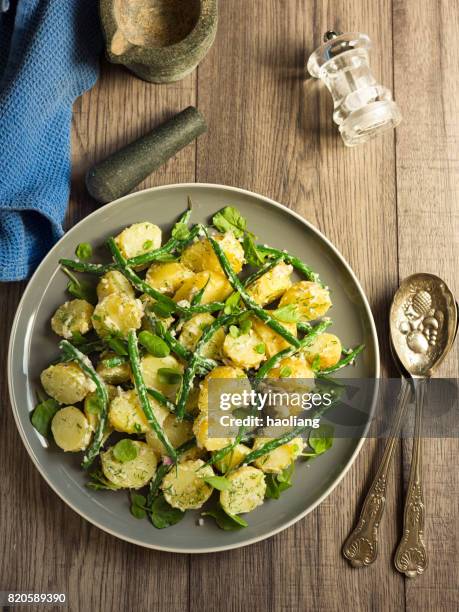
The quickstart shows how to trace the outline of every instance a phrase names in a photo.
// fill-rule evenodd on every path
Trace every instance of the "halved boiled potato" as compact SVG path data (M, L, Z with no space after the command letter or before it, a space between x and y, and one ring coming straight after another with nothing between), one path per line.
M234 337L230 334L226 335L223 345L223 352L226 358L230 359L235 366L246 369L257 369L266 358L265 352L265 348L260 337L252 328L247 333Z
M266 355L269 358L290 346L290 343L255 316L251 318L253 328L265 345ZM286 329L296 337L297 335L297 329L295 323L280 322ZM270 313L272 312L266 309L266 312Z
M212 493L213 488L204 481L204 477L210 477L215 475L211 466L205 466L204 461L198 459L194 461L187 461L181 462L165 476L161 485L166 501L173 507L184 511L190 509L199 509L208 500Z
M217 366L207 375L201 384L198 401L199 411L208 412L209 381L213 379L212 388L212 396L216 398L222 393L241 392L245 389L249 392L251 389L250 382L242 369L232 366ZM229 379L240 379L240 383L225 383ZM220 383L215 381L222 381Z
M216 319L209 313L198 313L183 324L179 338L180 343L186 348L191 351L195 349L198 341L201 337L205 328L209 326ZM222 327L215 332L210 340L202 347L201 354L203 357L215 359L219 359L221 355L221 349L226 335Z
M181 262L189 268L196 272L206 271L208 270L224 274L219 261L210 243L207 239L202 239L192 244L185 249L181 256ZM244 262L244 251L241 243L237 240L232 232L228 231L223 234L218 234L213 237L219 244L229 261L234 271L238 274L242 269Z
M97 305L92 316L93 325L96 332L102 339L114 334L127 337L129 331L138 329L140 328L143 315L143 306L141 301L133 298L124 293L112 293L103 298Z
M107 384L118 385L129 381L131 377L131 370L130 365L127 361L118 365L111 367L104 364L103 361L117 357L116 353L112 352L104 352L101 356L101 360L96 367L96 371Z
M194 276L193 271L188 268L182 263L174 261L175 262L157 262L152 264L148 269L145 280L151 287L164 294L171 295L177 291L184 281Z
M41 382L46 393L60 403L65 404L73 404L83 400L87 394L95 390L95 385L93 381L89 379L77 364L71 362L69 363L60 363L50 366L43 371L40 376Z
M102 471L108 480L118 487L125 488L139 489L145 486L152 478L156 472L157 462L156 456L152 449L144 442L138 441L131 441L137 450L137 455L133 460L122 462L116 459L113 452L113 447L100 454Z
M306 359L299 357L289 357L281 360L276 368L273 368L268 374L268 380L276 386L274 390L281 393L281 399L276 401L275 405L271 404L271 407L278 416L299 415L303 410L302 401L298 398L309 393L314 389L315 383L315 375ZM279 382L273 383L273 379L279 379Z
M238 466L249 452L252 450L243 444L239 444L233 448L234 449L219 461L214 464L216 469L218 469L221 473L225 473L229 470Z
M162 424L163 431L174 448L178 448L193 437L192 426L192 422L185 420L179 421L173 414L169 414ZM160 457L167 455L167 452L161 441L158 438L155 432L150 429L146 435L146 442L152 447L156 454Z
M133 287L124 275L117 270L111 270L102 276L97 286L97 292L98 300L101 301L106 297L114 293L122 293L134 298L135 294Z
M92 327L92 322L91 317L95 308L91 304L84 300L80 299L76 299L66 302L59 307L54 314L51 320L51 327L56 334L65 338L70 339L75 333L84 334L88 332Z
M108 417L111 426L117 431L133 434L136 433L145 433L150 430L150 426L141 407L137 394L135 390L121 391L110 403ZM162 406L151 397L149 396L150 405L155 416L159 424L162 425L169 414L168 410Z
M280 473L294 462L304 449L305 444L302 438L298 437L266 454L255 460L254 464L265 473ZM272 438L256 438L252 450L257 450L265 444L269 442Z
M223 301L231 294L232 290L231 285L224 275L216 272L207 271L196 273L192 277L184 282L175 294L173 298L176 303L183 301L191 302L192 298L202 289L205 287L200 304L207 304L216 301Z
M340 340L336 335L328 333L321 333L312 344L304 349L304 354L309 363L316 365L321 369L325 369L334 365L341 359L342 347Z
M193 431L199 448L204 448L208 451L214 451L219 450L233 442L233 438L213 437L214 436L209 437L209 418L207 413L201 412L195 420L193 426Z
M250 512L263 503L266 489L266 485L263 472L256 468L251 466L242 466L227 476L231 484L231 488L225 490L220 493L220 501L221 505L226 512L233 515Z
M247 292L259 305L263 306L276 300L282 296L292 285L290 277L293 270L293 266L281 262L268 271L255 281L249 285Z
M93 431L87 419L81 410L74 406L66 406L58 411L54 416L51 423L51 429L56 444L63 450L69 452L77 452L86 449L90 442Z
M301 320L306 321L314 320L326 314L332 304L328 289L322 287L317 283L309 281L300 281L291 286L284 294L280 301L280 306L284 306L290 304L296 304L298 308L298 312Z
M182 374L184 369L183 365L172 355L160 358L147 354L141 360L140 365L144 381L147 387L151 387L160 391L170 399L174 399L180 384L178 383L169 384L159 372L160 369L166 369L171 370L178 374Z
M123 256L128 259L138 256L160 247L162 234L161 229L157 226L149 222L136 223L124 229L119 235L115 237L115 241Z

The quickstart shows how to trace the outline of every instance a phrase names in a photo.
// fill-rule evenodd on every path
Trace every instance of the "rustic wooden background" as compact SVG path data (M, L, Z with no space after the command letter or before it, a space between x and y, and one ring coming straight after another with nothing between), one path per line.
M379 330L385 372L392 372L386 337L388 303L400 279L417 270L439 273L459 295L458 263L459 115L458 54L459 4L454 0L226 0L220 3L220 22L216 43L197 71L181 82L162 86L146 84L120 68L103 64L99 84L75 104L73 139L74 175L68 221L69 226L96 208L83 187L83 173L94 162L190 104L197 105L208 120L209 132L146 180L142 187L188 181L212 182L238 186L265 194L297 210L331 239L352 265L369 297ZM367 441L349 474L323 504L299 523L273 538L250 547L221 554L187 556L148 551L117 540L88 524L62 503L40 477L23 449L10 412L5 376L1 384L0 463L2 467L0 509L0 589L68 592L70 610L192 610L353 611L456 610L459 602L459 481L457 440L426 440L424 447L428 547L431 565L425 575L410 582L393 571L391 559L400 532L402 511L401 493L408 474L409 443L400 444L393 467L379 561L368 570L352 570L340 556L340 547L354 521L356 507L382 453L383 442ZM329 93L304 76L304 60L321 41L321 33L332 27L339 30L368 32L375 44L371 65L380 81L392 88L405 118L398 130L358 149L345 149L332 123ZM9 328L24 285L10 284L1 287L2 336L0 358L4 369ZM441 376L458 376L457 351L441 369Z

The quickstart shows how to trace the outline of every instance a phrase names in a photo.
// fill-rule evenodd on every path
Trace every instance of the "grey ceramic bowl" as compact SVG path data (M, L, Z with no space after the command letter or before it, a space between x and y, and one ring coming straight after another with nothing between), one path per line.
M247 545L275 534L303 517L328 496L350 467L363 443L363 439L336 439L331 450L311 463L298 463L293 487L285 492L279 500L267 502L248 516L250 526L237 532L225 532L218 529L211 519L206 519L204 526L197 526L198 512L189 512L183 521L169 529L157 530L146 521L140 521L130 515L127 495L120 492L93 492L84 486L86 478L80 467L81 455L65 453L46 443L30 424L30 413L35 404L40 372L56 357L58 339L50 330L49 320L55 309L69 297L65 292L67 279L57 266L60 257L72 257L76 246L84 240L98 245L127 225L147 219L161 226L166 233L187 205L187 195L191 196L193 203L192 221L202 221L227 204L237 206L261 240L275 247L288 249L308 262L328 284L332 291L334 306L331 314L335 323L333 329L347 346L365 343L366 349L355 367L346 372L346 377L378 378L379 372L378 343L373 319L365 296L352 270L328 240L298 215L269 199L240 189L208 184L182 184L155 188L129 195L97 210L74 227L51 250L30 281L19 306L13 325L9 350L8 371L10 394L14 415L21 437L35 465L47 482L66 503L91 523L120 538L147 547L174 552L197 553L220 551ZM370 416L372 409L371 403L367 408Z

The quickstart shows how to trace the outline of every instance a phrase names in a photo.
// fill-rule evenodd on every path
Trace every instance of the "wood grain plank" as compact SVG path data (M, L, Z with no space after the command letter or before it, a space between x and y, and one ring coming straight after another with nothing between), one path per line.
M307 56L320 42L320 32L330 28L366 30L375 41L376 52L372 61L375 73L390 85L392 78L391 3L361 0L356 3L255 0L250 3L234 0L220 5L221 15L217 40L209 58L199 69L199 106L209 122L209 133L198 142L197 180L222 183L250 189L272 197L295 209L325 233L341 250L360 278L373 306L380 335L385 339L388 300L397 283L395 176L393 136L389 135L360 148L349 150L344 147L332 123L330 95L311 80L304 80L304 66ZM380 444L369 440L346 479L319 508L295 526L256 547L232 553L230 564L226 555L218 556L219 572L215 573L216 556L193 559L193 566L199 579L191 584L191 610L235 609L307 610L370 609L401 610L404 606L403 581L388 569L390 550L395 541L395 494L400 469L394 465L394 486L389 492L388 511L392 516L385 526L386 538L379 563L368 571L355 572L341 559L340 548L353 522L358 501L375 453L381 454ZM383 352L387 371L387 342L382 342ZM216 588L209 590L202 587L212 582ZM268 579L270 596L265 590Z
M2 407L0 437L0 463L2 467L2 499L9 502L0 504L1 543L0 576L0 589L67 592L70 610L106 610L155 609L167 612L188 607L189 557L151 551L117 540L87 523L65 505L49 488L35 469L20 441L9 406L6 384L1 384ZM192 75L180 83L158 86L142 82L121 68L103 62L101 77L96 86L75 103L73 123L73 171L71 199L66 223L71 226L98 206L85 192L83 176L90 165L182 109L196 101L196 74ZM195 179L195 146L191 144L145 181L139 188L169 183L191 181ZM1 308L8 316L1 328L2 345L6 346L12 319L23 285L3 285L0 295ZM0 358L3 363L6 353L2 351ZM173 575L173 589L169 579Z
M443 277L457 296L459 291L457 268L459 249L459 167L458 163L459 141L459 86L457 76L459 9L457 2L446 0L436 1L394 0L394 68L395 90L404 118L397 135L398 230L401 278L418 271L432 272ZM424 476L427 514L426 539L430 565L423 577L406 583L406 602L408 610L454 610L459 600L459 476L456 469L452 469L459 451L459 441L455 439L426 439L423 446ZM458 378L459 370L458 344L438 372L438 376ZM403 449L405 482L408 476L411 443L407 439ZM409 36L407 32L417 32L419 36ZM422 45L416 44L415 38L422 41Z

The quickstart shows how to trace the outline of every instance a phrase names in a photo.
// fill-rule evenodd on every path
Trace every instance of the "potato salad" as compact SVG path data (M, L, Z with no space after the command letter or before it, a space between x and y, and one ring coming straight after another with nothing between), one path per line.
M182 519L186 511L198 511L197 525L211 519L224 531L247 527L246 515L271 499L276 499L291 486L295 462L308 460L326 451L332 445L332 432L301 427L290 428L272 438L261 428L240 427L236 434L210 435L214 415L210 409L211 385L237 380L240 386L249 390L266 379L308 381L309 386L352 363L364 347L343 348L340 339L328 330L333 321L327 316L332 304L330 291L315 271L291 253L258 243L237 209L229 206L215 213L209 225L191 224L191 205L165 238L159 226L149 221L135 223L107 240L107 263L97 263L93 260L93 245L84 242L76 247L76 259L61 259L60 264L68 279L69 299L57 307L49 320L61 353L42 371L39 401L30 418L36 430L65 452L79 453L91 490L128 491L131 513L138 519L148 518L156 528L169 527Z

